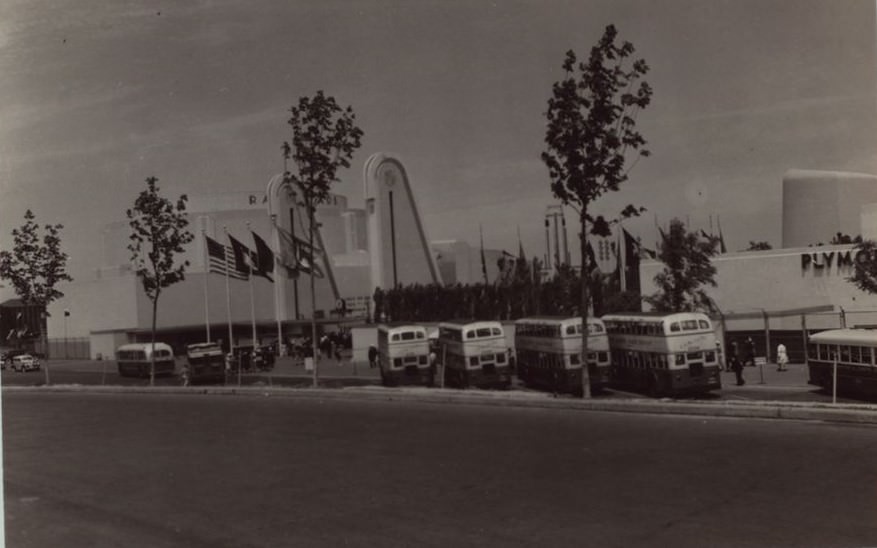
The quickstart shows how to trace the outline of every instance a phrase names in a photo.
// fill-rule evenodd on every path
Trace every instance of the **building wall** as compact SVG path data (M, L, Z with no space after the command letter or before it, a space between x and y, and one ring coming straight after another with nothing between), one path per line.
M860 217L862 204L877 202L877 177L871 175L841 172L796 170L789 170L783 179L782 247L787 249L815 245L819 243L827 244L838 231L853 236L861 233Z
M861 291L848 281L855 256L852 244L725 254L712 259L717 271L716 279L717 287L705 287L707 292L724 314L751 313L756 315L765 309L771 317L770 329L801 329L801 314L777 318L778 313L797 309L831 305L835 312L806 314L807 328L818 329L838 327L840 310L844 311L848 325L877 324L877 297ZM640 267L643 295L649 295L658 291L653 279L664 265L656 261L642 261ZM729 330L760 329L764 321L759 317L750 319L730 322Z

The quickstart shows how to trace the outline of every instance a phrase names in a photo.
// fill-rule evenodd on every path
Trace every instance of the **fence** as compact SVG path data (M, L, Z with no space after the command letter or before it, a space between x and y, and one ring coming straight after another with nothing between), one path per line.
M90 359L90 341L88 337L82 338L54 339L48 339L48 352L43 352L42 345L39 341L35 345L36 352L46 356L51 359Z

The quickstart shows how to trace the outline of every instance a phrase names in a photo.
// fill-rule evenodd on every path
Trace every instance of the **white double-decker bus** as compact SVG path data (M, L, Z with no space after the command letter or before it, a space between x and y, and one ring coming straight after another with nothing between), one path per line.
M463 388L470 386L508 388L511 383L508 350L502 325L494 321L476 321L457 320L439 323L439 340L440 356L443 360L445 378L448 383Z
M712 323L705 314L692 312L680 313L631 313L606 315L602 317L609 335L612 365L611 370L611 385L642 392L655 396L669 396L687 393L702 393L721 388L716 338Z
M831 392L836 385L837 392L861 396L877 396L877 366L875 360L877 349L877 329L845 328L823 331L809 336L806 359L809 375L809 383L823 387L827 391Z
M379 325L378 330L378 359L382 383L386 386L406 384L425 385L432 386L434 379L434 370L429 361L429 355L430 351L426 328L419 325L406 324L402 325Z
M515 348L517 376L526 384L561 392L581 394L582 386L582 322L580 317L544 317L521 318L515 322ZM608 385L610 364L609 340L603 321L597 318L588 318L588 362L591 390L598 390Z

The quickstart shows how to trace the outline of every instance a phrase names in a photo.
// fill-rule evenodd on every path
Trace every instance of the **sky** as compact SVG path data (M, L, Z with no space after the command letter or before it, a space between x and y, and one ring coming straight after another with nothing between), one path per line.
M300 97L321 90L353 108L365 136L336 190L362 206L362 165L376 151L397 155L406 166L430 240L463 239L477 246L480 225L486 247L518 251L518 229L527 255L544 254L544 211L555 202L543 162L546 105L567 49L584 57L610 22L651 67L646 79L654 90L651 104L636 120L652 155L638 162L621 190L596 202L595 210L613 218L627 203L648 208L643 218L627 221L624 227L647 243L655 241L656 222L665 226L674 216L706 231L719 222L730 250L745 249L751 239L780 243L782 175L791 168L877 173L877 18L874 0L605 0L462 1L85 0L0 0L0 248L9 249L12 229L22 224L25 209L32 209L40 223L61 223L71 274L82 280L101 262L100 230L104 224L122 220L147 177L155 176L167 196L261 190L282 167L281 144L289 138L288 110Z

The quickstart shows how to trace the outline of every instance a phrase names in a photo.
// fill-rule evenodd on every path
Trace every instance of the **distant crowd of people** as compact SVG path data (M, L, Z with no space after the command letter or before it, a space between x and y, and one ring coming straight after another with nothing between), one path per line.
M726 368L735 373L737 386L741 386L745 384L745 380L743 377L743 371L745 366L755 366L756 347L752 337L747 337L744 341L732 340L727 351ZM776 352L777 371L786 372L789 360L786 347L783 343L779 343Z

